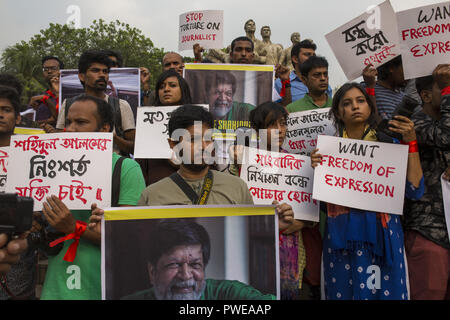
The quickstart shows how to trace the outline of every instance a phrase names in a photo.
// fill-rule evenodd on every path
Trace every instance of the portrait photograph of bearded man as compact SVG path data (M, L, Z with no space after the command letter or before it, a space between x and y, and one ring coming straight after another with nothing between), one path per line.
M275 219L271 216L241 217L240 216L226 217L179 218L120 221L111 221L106 223L104 285L104 299L139 300L275 300L278 292L276 238L272 229L260 232L257 239L249 228L249 224L262 226L268 224L274 227ZM264 255L255 253L261 250L255 242L261 242L261 235L265 238L263 242L270 245L263 247ZM258 271L266 268L271 271L263 273L268 281L262 281Z

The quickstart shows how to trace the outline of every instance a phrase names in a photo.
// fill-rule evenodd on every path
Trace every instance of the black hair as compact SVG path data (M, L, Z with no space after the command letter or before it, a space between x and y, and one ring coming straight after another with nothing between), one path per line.
M432 90L433 82L433 76L431 75L427 76L421 77L415 79L415 84L417 92L420 95L423 90Z
M159 89L165 80L170 77L175 77L178 79L178 83L181 91L181 99L178 104L181 105L187 104L191 104L192 102L189 86L187 82L184 78L180 76L180 74L173 69L170 69L163 72L158 79L155 88L155 96L152 105L157 106L161 106L163 105L159 97Z
M254 50L254 44L252 40L246 36L241 36L234 39L231 44L231 52L233 52L236 44L236 42L241 41L246 41L251 43L251 48L253 52Z
M115 56L117 60L117 64L119 68L122 68L123 66L123 58L121 54L119 52L107 49L106 50L102 50L108 57ZM110 63L113 64L113 63L114 62Z
M236 77L228 70L219 70L221 71L210 72L207 81L205 81L205 87L207 96L208 95L211 89L216 87L220 84L232 84L232 88L233 96L236 91Z
M390 68L393 68L398 67L402 65L402 59L401 55L397 56L397 57L382 65L377 68L377 75L378 79L383 80L389 79L392 75L392 71L390 71Z
M294 57L298 57L299 54L301 49L303 48L308 49L313 49L315 52L317 48L317 45L309 40L306 39L302 41L298 43L297 43L292 47L291 52L291 58ZM293 61L291 62L294 64L295 64Z
M324 67L324 68L328 68L328 64L327 60L323 57L317 56L310 56L305 62L301 64L300 69L301 76L308 77L309 73L312 69Z
M330 115L333 119L335 127L340 134L345 127L344 123L339 118L339 106L342 99L347 92L352 89L355 88L361 91L365 98L371 110L371 113L368 120L368 124L371 129L376 129L378 124L379 120L378 112L376 106L373 102L370 97L367 93L364 87L359 84L355 82L348 82L341 86L333 96L332 105L330 111Z
M269 101L259 105L249 113L249 120L251 124L253 129L258 130L262 129L266 129L280 119L288 120L288 113L285 108L276 102Z
M108 56L104 51L98 50L90 50L83 52L79 59L78 68L78 72L82 74L85 74L89 68L93 63L97 63L105 65L109 70L111 67L112 61L110 60Z
M161 219L156 222L150 233L148 242L150 243L147 259L150 264L156 266L160 257L175 247L182 245L196 245L200 244L202 248L202 252L204 267L208 264L210 256L210 238L205 228L191 219Z
M50 60L54 60L58 61L59 65L59 69L64 69L64 64L58 57L54 56L46 56L44 57L43 57L41 61L41 65L43 66L46 61Z
M21 106L20 101L20 97L16 89L10 86L0 85L0 98L9 100L12 105L13 106L16 117L20 114L20 110Z
M173 132L178 129L186 129L194 125L196 121L201 121L203 125L213 128L214 124L213 115L208 111L201 106L188 104L186 105L182 105L172 112L170 119L168 123L168 129L169 137L171 137Z
M72 101L72 105L77 102L91 101L95 103L97 107L97 113L98 117L97 118L98 128L100 128L105 124L109 124L110 128L110 132L112 132L114 127L114 117L113 110L110 104L104 100L90 95L83 94L78 96ZM67 119L68 112L66 116Z
M19 99L22 95L23 89L23 86L19 79L14 75L10 73L0 73L0 85L8 86L14 88L17 92L19 96Z

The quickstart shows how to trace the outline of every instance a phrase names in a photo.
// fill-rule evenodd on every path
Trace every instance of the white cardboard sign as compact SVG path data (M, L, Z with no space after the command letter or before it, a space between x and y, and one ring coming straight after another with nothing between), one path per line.
M158 106L152 107L139 107L137 110L136 131L134 155L136 159L171 159L173 153L169 146L167 139L169 138L168 129L168 124L172 112L180 106ZM199 105L208 110L210 106L206 105Z
M202 11L198 11L188 12L180 15L179 20L179 51L188 50L192 50L194 44L198 43L201 46L206 49L218 49L223 48L223 10L204 10Z
M403 211L408 155L408 146L403 145L348 139L319 135L318 140L318 152L323 156L322 163L317 166L314 173L313 198L318 200L349 207L377 212L391 213L401 215Z
M450 63L450 0L432 5L422 6L406 10L396 12L404 73L405 79L410 79L430 75L438 64Z
M291 113L290 112L287 122L286 138L283 144L282 148L290 153L300 154L309 156L312 151L316 148L317 142L317 138L319 134L329 135L334 136L336 131L329 114L330 108L322 108L313 110Z
M240 178L246 181L255 204L271 204L275 200L281 203L287 203L292 206L295 219L319 222L319 201L312 199L313 181L314 172L311 166L310 158L305 156L284 153L272 152L260 149L250 148L245 148L244 159L248 159L242 164Z
M400 54L397 26L395 18L395 14L388 0L369 10L333 31L329 33L325 36L348 80L354 80L362 75L362 70L369 64L377 67L391 60Z
M0 193L5 192L6 186L8 168L9 148L10 147L0 147Z
M445 180L441 175L441 182L443 198L444 206L444 211L447 228L448 234L450 240L450 181Z
M95 202L100 207L109 207L111 202L112 148L113 140L112 133L58 133L54 134L26 135L15 135L11 136L10 159L8 166L8 177L6 187L6 193L16 193L20 196L30 197L34 199L34 211L40 211L48 196L57 195L70 210L90 209L91 204Z

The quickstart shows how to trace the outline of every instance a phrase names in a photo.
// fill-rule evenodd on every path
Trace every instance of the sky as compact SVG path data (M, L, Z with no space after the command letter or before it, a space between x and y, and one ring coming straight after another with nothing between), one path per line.
M256 24L256 38L261 39L260 28L265 25L270 25L272 33L271 42L282 44L285 48L291 46L290 35L294 32L300 32L301 39L312 38L318 47L316 53L327 58L329 65L330 84L333 88L347 82L346 78L325 38L325 35L364 12L372 5L380 4L384 0L286 0L282 1L266 0L251 1L233 0L222 1L212 0L108 0L0 0L0 51L20 41L27 41L41 30L47 28L50 23L65 24L74 13L67 10L72 6L78 6L80 13L81 27L88 27L93 20L102 18L107 22L117 19L141 30L143 34L151 39L156 47L162 48L166 51L178 51L178 36L179 14L195 10L224 10L224 46L228 46L234 38L245 34L244 22L252 18ZM182 56L193 56L192 51L181 51ZM405 2L426 0L394 0Z

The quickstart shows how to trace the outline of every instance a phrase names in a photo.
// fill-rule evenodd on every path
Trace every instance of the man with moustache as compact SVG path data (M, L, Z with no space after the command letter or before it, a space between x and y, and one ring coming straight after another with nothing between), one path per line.
M210 108L211 113L213 114L215 120L242 121L248 121L250 111L256 108L251 104L233 101L234 94L236 93L236 77L229 71L219 71L217 72L211 73L210 78L205 83L205 87Z
M54 125L56 122L58 110L59 84L60 70L64 68L64 64L58 57L52 56L45 56L42 60L42 65L43 77L49 89L43 94L31 97L29 104L32 108L36 110L36 121L43 124L47 123Z
M134 152L135 126L134 116L131 108L127 101L110 96L105 94L109 77L109 73L111 66L111 60L104 51L92 50L88 50L80 56L78 67L78 77L85 90L85 95L93 96L104 100L110 104L114 114L114 141L115 151L119 151L123 156ZM63 131L64 127L67 110L71 105L74 100L74 98L64 100L59 112L56 127L59 131Z
M211 248L209 235L205 228L199 224L189 219L160 219L150 233L148 243L158 243L158 245L149 245L147 257L147 267L152 288L129 295L122 299L127 300L273 300L277 298L270 294L264 294L249 285L233 280L227 280L205 279L205 270L209 261Z

